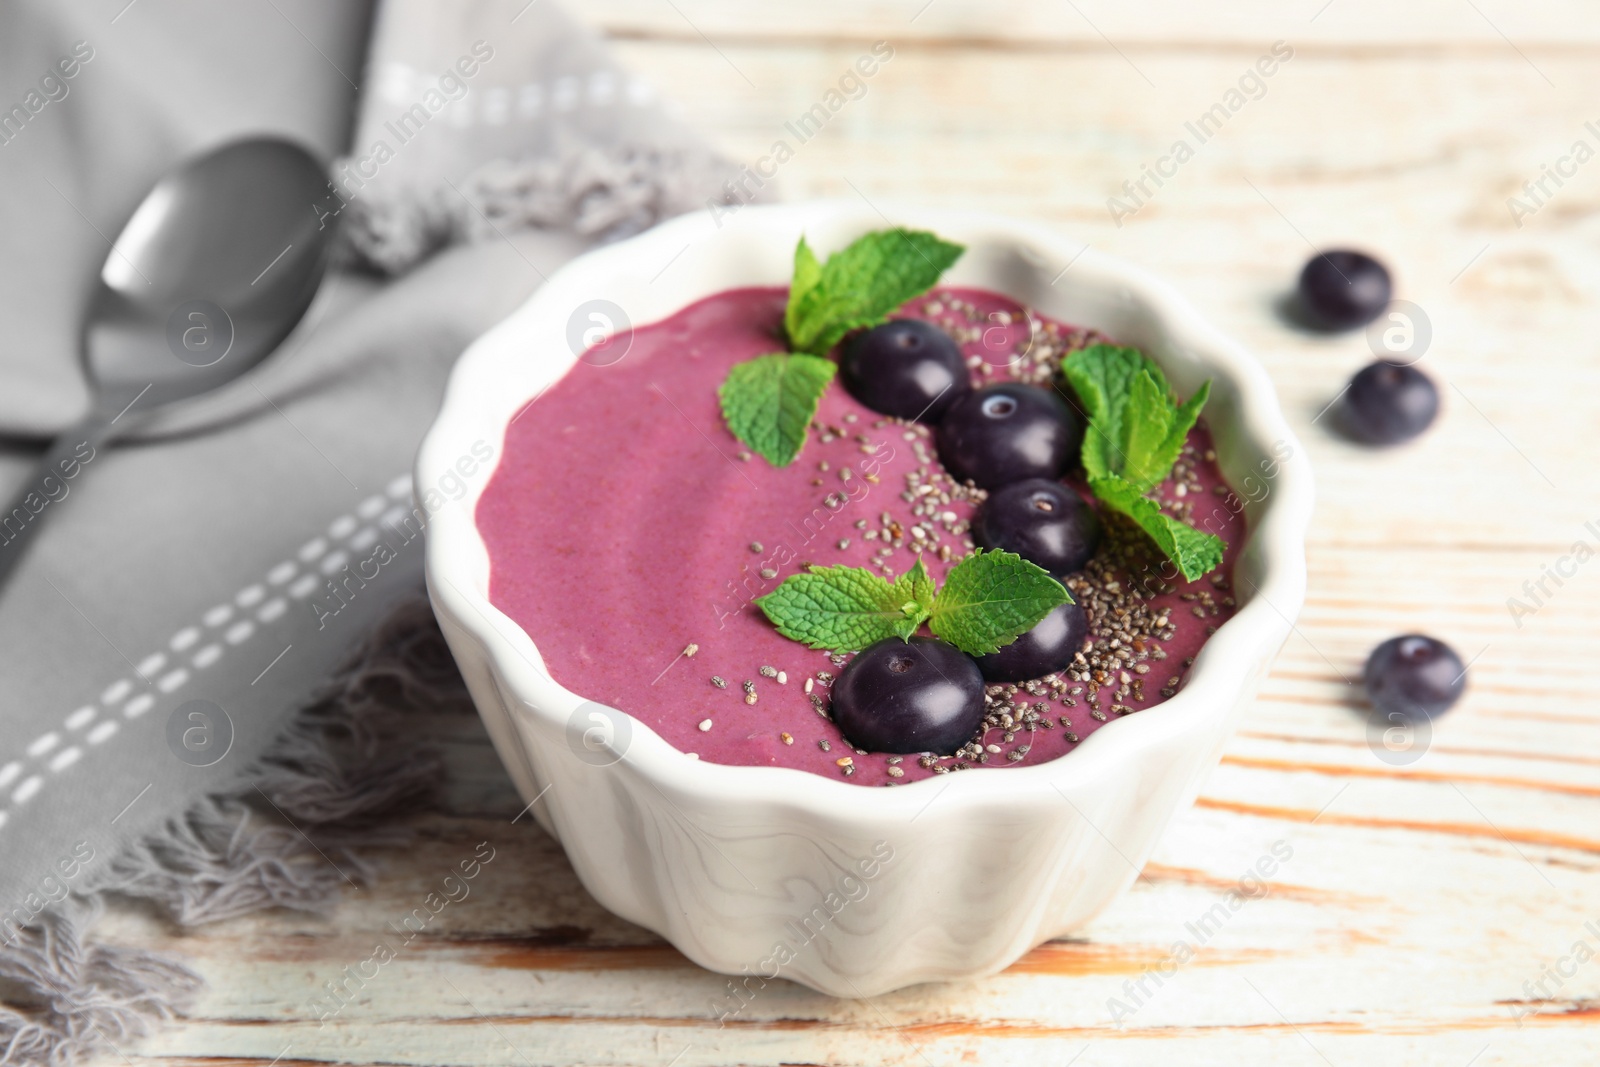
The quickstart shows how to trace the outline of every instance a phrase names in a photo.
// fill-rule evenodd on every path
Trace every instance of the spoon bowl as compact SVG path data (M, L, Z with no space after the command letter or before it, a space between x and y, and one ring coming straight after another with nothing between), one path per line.
M230 143L192 161L162 179L134 212L104 263L84 334L84 365L99 399L115 413L138 395L142 409L205 393L247 371L273 350L301 318L323 276L328 234L317 205L328 193L322 168L305 150L285 140L258 138Z

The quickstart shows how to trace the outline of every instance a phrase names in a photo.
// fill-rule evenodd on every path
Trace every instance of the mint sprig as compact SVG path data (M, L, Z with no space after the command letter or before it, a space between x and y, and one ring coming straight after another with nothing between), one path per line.
M964 249L925 232L894 229L867 234L821 263L802 236L795 249L793 278L783 323L793 352L763 355L733 366L719 390L722 412L730 430L741 442L779 468L793 462L804 444L806 431L837 368L823 357L850 330L877 324L902 304L930 289Z
M1210 394L1209 380L1186 402L1179 405L1159 367L1136 349L1097 343L1070 355L1063 363L1063 373L1086 410L1089 421L1082 448L1082 459L1092 492L1101 502L1133 519L1191 582L1221 564L1225 546L1220 539L1163 514L1158 503L1144 495L1167 477Z
M782 635L819 649L854 652L891 637L909 639L926 621L935 635L973 656L994 652L1034 627L1055 607L1072 601L1064 586L1042 569L1009 552L979 550L956 564L937 593L919 557L911 570L891 582L863 568L841 565L809 568L809 572L789 576L777 589L755 601Z
M786 466L797 457L827 385L834 379L837 368L833 362L813 356L775 353L760 356L733 366L718 392L722 413L734 435L776 467Z
M785 315L785 328L793 351L824 355L851 330L876 325L905 302L929 290L964 251L963 246L944 241L931 233L898 228L864 235L820 264L803 237L796 249L795 274Z

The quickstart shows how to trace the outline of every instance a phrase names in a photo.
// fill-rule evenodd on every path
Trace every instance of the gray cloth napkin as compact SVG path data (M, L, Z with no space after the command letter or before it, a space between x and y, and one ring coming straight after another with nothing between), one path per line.
M331 274L301 325L268 362L222 390L147 419L84 463L0 598L0 933L51 905L61 892L105 884L112 860L137 840L159 839L200 796L235 786L288 719L394 600L418 588L422 545L407 472L452 363L469 341L525 299L549 272L588 244L703 203L724 176L717 161L548 0L388 1L376 13L358 1L269 0L218 5L192 0L8 0L0 9L0 493L11 494L49 433L70 423L88 403L78 364L78 328L92 282L118 230L156 178L184 157L236 136L269 131L298 139L331 160L347 260L366 269ZM461 468L485 478L501 443L488 435ZM375 163L373 144L387 137L391 152Z
M520 227L563 227L587 237L610 238L630 234L718 195L732 169L666 113L651 86L614 64L599 39L568 24L546 0L387 0L376 21L367 101L348 156L334 168L335 187L346 204L343 233L353 257L386 271L402 268L439 245L455 240L487 239Z

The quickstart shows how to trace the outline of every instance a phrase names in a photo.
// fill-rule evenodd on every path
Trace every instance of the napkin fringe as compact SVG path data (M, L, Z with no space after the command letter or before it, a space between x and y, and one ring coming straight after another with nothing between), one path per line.
M523 228L563 228L603 242L637 234L660 221L701 206L751 201L730 183L736 168L727 160L706 150L661 148L632 145L604 149L575 145L551 157L492 160L460 182L423 186L374 186L357 191L341 210L342 222L335 246L340 265L359 266L389 274L400 273L445 245L493 239ZM350 161L342 158L333 165L337 176Z
M470 712L471 702L426 601L412 598L395 609L316 699L299 713L237 790L204 797L159 831L137 840L113 861L106 874L21 931L11 944L0 946L0 1065L24 1063L66 1067L102 1044L116 1045L145 1035L159 1022L182 1014L202 982L190 969L152 953L87 940L107 901L119 897L146 901L180 927L199 926L278 907L315 914L331 913L345 886L369 885L378 870L366 850L404 845L413 835L391 820L424 809L436 795L446 773L441 752L409 728L407 713Z
M173 1018L200 985L200 979L186 968L147 951L84 941L83 934L99 916L102 904L93 898L73 901L63 910L46 914L25 930L0 955L0 984L8 1004L0 1005L0 1063L66 1065L103 1043L114 1047L147 1034L155 1022Z

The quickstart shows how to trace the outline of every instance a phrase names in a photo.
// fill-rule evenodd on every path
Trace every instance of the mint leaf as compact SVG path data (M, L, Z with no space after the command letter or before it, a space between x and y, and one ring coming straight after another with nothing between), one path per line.
M832 256L818 270L815 256L802 240L796 251L794 280L784 322L793 350L822 356L852 329L875 325L907 301L930 289L965 250L962 246L943 241L929 232L895 229L868 233Z
M822 266L802 235L796 246L794 257L794 270L784 322L785 332L792 337L798 329L799 307L805 295L815 288L822 276Z
M1183 406L1177 406L1161 369L1136 349L1098 343L1071 355L1063 362L1063 372L1085 408L1089 421L1081 456L1089 479L1117 476L1133 484L1142 494L1166 478L1209 395L1209 381Z
M893 584L896 595L904 598L903 607L910 613L914 610L918 617L919 624L929 616L935 596L933 583L925 568L919 554L911 570L900 576Z
M865 569L843 565L810 567L809 572L790 576L773 591L755 601L781 634L815 649L857 651L888 637L909 638L927 617L918 600L912 576L921 570L921 582L931 587L920 563L894 584Z
M1136 485L1116 476L1091 479L1090 487L1095 496L1108 506L1132 518L1179 569L1187 581L1194 581L1222 564L1225 545L1220 538L1189 526L1163 513L1157 502L1144 496Z
M1175 407L1170 400L1164 381L1159 381L1148 372L1141 372L1134 380L1123 422L1124 433L1122 477L1143 492L1153 488L1166 478L1180 454L1188 433L1209 396L1209 380L1183 407Z
M1138 349L1104 343L1096 343L1069 354L1063 362L1063 371L1086 408L1086 414L1092 419L1117 418L1131 390L1133 378L1142 370L1147 370L1159 377L1161 373L1158 367Z
M1089 423L1082 450L1082 460L1090 478L1121 472L1126 440L1124 418L1135 378L1142 371L1160 372L1151 361L1136 349L1099 343L1070 354L1063 363L1063 373L1084 407Z
M1208 378L1189 400L1175 410L1169 429L1167 439L1161 447L1165 455L1169 456L1160 477L1153 485L1166 477L1180 454L1189 432L1197 422L1202 410L1209 398L1211 382Z
M1053 608L1072 601L1064 586L1043 569L1011 552L978 550L951 569L933 601L930 628L935 635L973 656L993 653L1039 623Z
M1158 544L1184 575L1187 581L1194 581L1222 565L1226 545L1219 537L1197 529L1163 514L1164 535L1155 538Z
M808 426L815 415L823 393L837 371L834 362L813 356L776 353L756 357L733 366L718 391L722 412L732 433L741 441L778 468L788 465L798 454L805 441Z

